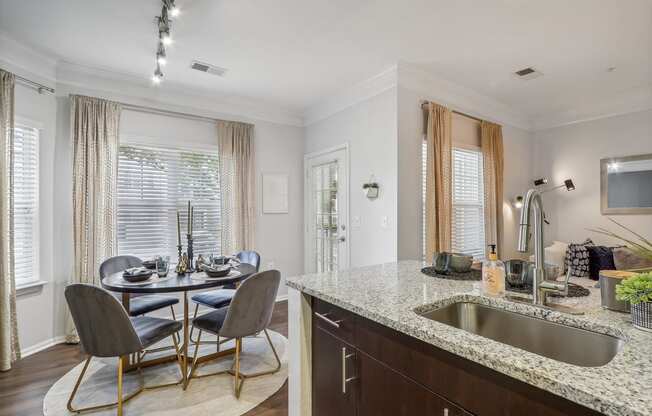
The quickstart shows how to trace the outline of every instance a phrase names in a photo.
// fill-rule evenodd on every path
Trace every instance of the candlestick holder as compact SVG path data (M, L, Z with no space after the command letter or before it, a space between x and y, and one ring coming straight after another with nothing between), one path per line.
M187 270L190 274L195 272L194 266L193 268L194 260L193 245L193 241L192 234L187 234L187 251L188 261Z

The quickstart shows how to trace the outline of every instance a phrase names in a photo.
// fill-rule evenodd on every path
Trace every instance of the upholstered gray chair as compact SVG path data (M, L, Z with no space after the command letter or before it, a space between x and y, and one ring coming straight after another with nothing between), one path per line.
M236 398L239 398L243 384L246 379L274 373L280 370L281 362L267 331L268 326L271 320L280 281L280 272L276 270L270 270L255 274L247 279L237 288L234 296L229 306L221 308L198 317L194 323L199 330L198 339L195 347L190 378L204 377L219 374L228 373L234 376L234 389ZM195 374L199 364L200 357L197 356L203 331L229 339L235 339L235 358L232 369L225 372L199 375ZM273 369L252 374L241 374L240 369L240 355L242 348L242 341L244 337L256 335L263 332L272 350L278 365Z
M170 306L173 319L176 319L173 306L180 302L176 297L155 295L141 295L137 296L131 296L129 304L129 312L130 316L138 316ZM106 260L100 265L99 272L102 279L112 274L123 271L129 268L142 266L142 260L134 256L122 255L112 257Z
M129 365L127 357L132 354L138 354L146 348L168 337L172 337L176 351L178 361L181 368L181 358L177 342L174 336L182 327L181 323L171 320L145 316L129 317L119 301L107 291L101 288L85 284L72 284L65 288L65 297L76 327L82 349L88 356L69 398L67 405L69 411L78 413L84 411L97 410L117 406L117 414L121 416L123 404L144 390L167 386L172 384L145 387L141 378L141 388L123 397L122 390L122 383L125 364ZM78 409L71 406L92 357L118 357L118 370L117 379L118 385L117 402ZM139 362L133 365L140 371Z
M229 305L235 293L235 285L231 284L232 285L226 285L220 289L212 290L200 293L192 296L191 299L196 304L193 317L193 322L197 315L199 306L203 305L214 309L218 309ZM241 263L249 264L255 267L256 272L259 271L261 259L259 253L252 251L241 251L236 256ZM191 338L194 331L194 325L191 329Z

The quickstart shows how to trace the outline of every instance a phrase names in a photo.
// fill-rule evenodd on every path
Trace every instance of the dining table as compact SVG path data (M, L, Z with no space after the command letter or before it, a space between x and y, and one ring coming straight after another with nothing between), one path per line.
M130 299L133 295L173 293L181 293L183 300L183 341L180 348L181 356L173 355L168 355L145 361L131 362L129 357L124 358L124 364L126 371L167 363L181 358L182 376L182 384L184 391L188 384L188 355L190 322L189 315L188 292L204 289L212 289L226 285L239 283L256 272L255 266L241 262L238 266L234 266L228 276L217 278L210 278L204 271L199 272L180 274L175 273L171 267L167 277L158 277L155 272L147 281L136 283L127 282L123 277L123 270L106 276L101 282L103 288L109 291L120 293L123 306L128 313L129 309ZM235 347L211 354L210 359L235 354Z

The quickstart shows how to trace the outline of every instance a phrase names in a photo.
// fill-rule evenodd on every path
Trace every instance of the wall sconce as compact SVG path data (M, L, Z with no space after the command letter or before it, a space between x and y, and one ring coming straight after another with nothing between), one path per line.
M365 193L367 198L371 200L378 198L379 194L379 185L377 182L373 181L373 174L368 183L363 184L363 190Z
M516 197L513 203L514 207L518 209L522 208L523 204L523 196L520 195Z

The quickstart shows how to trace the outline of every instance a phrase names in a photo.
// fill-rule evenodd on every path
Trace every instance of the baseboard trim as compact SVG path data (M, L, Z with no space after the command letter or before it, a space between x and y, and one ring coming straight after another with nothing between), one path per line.
M21 349L21 359L22 359L51 347L65 342L65 336L58 336L38 343L28 347Z

